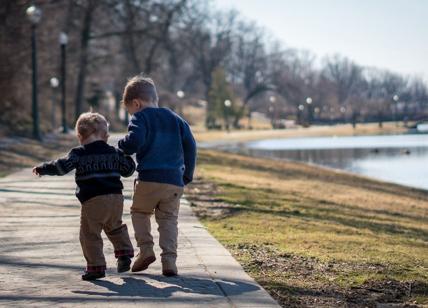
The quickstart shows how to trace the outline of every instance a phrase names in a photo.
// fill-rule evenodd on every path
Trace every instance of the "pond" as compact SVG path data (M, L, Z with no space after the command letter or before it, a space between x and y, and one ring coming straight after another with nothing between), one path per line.
M407 135L352 136L348 137L321 137L277 139L270 139L234 145L225 146L226 150L243 153L248 155L300 161L348 171L383 180L409 186L428 190L428 135L420 134L412 135Z

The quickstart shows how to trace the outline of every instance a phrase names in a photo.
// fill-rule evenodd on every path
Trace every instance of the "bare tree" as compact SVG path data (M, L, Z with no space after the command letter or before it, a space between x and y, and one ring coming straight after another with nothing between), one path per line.
M186 48L194 60L195 68L200 75L204 88L204 97L208 100L208 93L212 83L212 75L216 68L224 64L232 49L233 34L237 13L232 11L227 13L218 12L209 20L202 19L198 16L188 24L186 32L187 36L183 38L183 42L186 46Z
M75 122L81 113L84 97L85 85L85 81L87 74L87 69L89 53L89 44L91 31L93 22L93 18L96 10L99 5L100 1L94 0L86 0L84 4L79 1L75 1L76 5L80 7L83 13L82 27L80 33L80 54L78 68L77 86L76 90L75 101Z
M336 92L336 96L338 104L342 109L347 107L351 110L353 126L355 127L356 123L356 114L359 109L358 105L358 100L349 101L350 97L354 95L362 80L362 68L347 58L336 55L335 56L326 58L323 72L331 81L335 83ZM347 104L351 102L353 104Z
M266 53L264 39L265 35L263 31L250 23L244 22L240 22L237 27L231 56L228 65L232 83L233 83L239 92L242 88L242 104L239 112L237 112L233 122L234 127L238 127L240 118L244 113L249 104L250 100L263 93L269 91L273 91L276 89L269 79L268 66L268 56Z
M287 49L277 53L277 57L271 56L276 61L271 64L272 70L272 81L275 85L278 93L285 98L288 103L292 105L297 115L297 121L301 123L305 122L304 116L304 110L309 106L305 106L306 99L310 96L315 97L316 94L314 90L316 79L316 72L313 68L314 56L307 51L302 51L291 49Z

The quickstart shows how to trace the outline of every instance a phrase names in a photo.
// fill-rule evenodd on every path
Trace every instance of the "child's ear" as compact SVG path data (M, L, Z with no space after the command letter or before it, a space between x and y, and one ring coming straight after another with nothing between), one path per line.
M136 99L134 99L133 102L137 109L140 109L142 106L142 104L140 100Z

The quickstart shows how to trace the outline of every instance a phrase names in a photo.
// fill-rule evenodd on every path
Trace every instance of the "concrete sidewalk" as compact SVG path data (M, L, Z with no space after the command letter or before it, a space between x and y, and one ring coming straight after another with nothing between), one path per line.
M252 279L243 270L231 254L209 234L193 214L186 199L182 200L179 223L179 255L178 259L179 277L167 278L162 276L158 248L156 252L158 259L146 272L135 274L129 273L119 274L115 272L115 262L112 246L104 235L104 249L108 264L107 278L94 282L83 282L80 277L85 264L79 242L79 226L80 206L74 195L74 176L36 178L31 175L31 170L27 169L0 180L0 306L53 306L57 307L78 306L104 306L113 307L135 305L146 307L157 306L196 307L278 307L277 303ZM132 179L124 180L126 201L123 220L127 223L134 246L133 231L129 213L131 198ZM153 230L158 228L153 220Z

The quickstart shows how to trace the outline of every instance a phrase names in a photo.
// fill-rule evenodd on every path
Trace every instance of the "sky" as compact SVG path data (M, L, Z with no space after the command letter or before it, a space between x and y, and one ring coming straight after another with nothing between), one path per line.
M310 50L320 58L324 56L338 53L351 59L361 65L385 68L398 73L417 75L428 81L428 0L213 0L218 9L236 9L242 15L265 29L286 46Z

